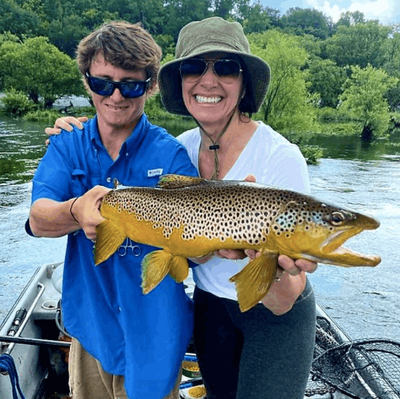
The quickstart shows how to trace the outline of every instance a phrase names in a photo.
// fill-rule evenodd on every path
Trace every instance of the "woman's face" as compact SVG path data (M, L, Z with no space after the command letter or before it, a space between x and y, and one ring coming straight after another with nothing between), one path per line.
M214 72L212 63L217 60L226 59L234 60L235 58L225 53L210 53L195 58L197 59L201 58L209 62L205 73L196 80L189 75L187 78L182 77L182 92L185 105L191 115L206 129L223 129L231 116L233 111L238 112L237 105L242 96L243 77L240 70L238 78L232 79L226 79L218 77Z

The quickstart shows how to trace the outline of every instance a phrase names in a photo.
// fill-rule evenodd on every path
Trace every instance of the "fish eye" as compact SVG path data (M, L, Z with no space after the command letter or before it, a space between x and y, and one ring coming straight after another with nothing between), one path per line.
M343 224L341 223L345 220L345 216L342 213L338 212L333 212L331 216L330 220L333 225L338 225Z

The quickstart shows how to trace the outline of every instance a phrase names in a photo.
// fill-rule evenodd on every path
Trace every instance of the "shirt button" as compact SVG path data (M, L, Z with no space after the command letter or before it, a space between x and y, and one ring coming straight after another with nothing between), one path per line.
M113 182L112 181L112 178L111 177L107 177L106 181L109 183Z
M129 156L129 152L127 152L126 155L127 158Z

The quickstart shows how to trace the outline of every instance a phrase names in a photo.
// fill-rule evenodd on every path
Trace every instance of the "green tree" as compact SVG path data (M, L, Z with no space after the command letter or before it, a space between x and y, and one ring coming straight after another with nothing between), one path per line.
M350 113L359 122L360 126L361 137L365 140L371 140L375 138L386 134L389 126L389 109L385 96L389 88L393 87L397 84L398 79L388 76L386 72L381 69L373 68L370 64L365 69L358 66L351 66L352 72L350 79L349 77L344 85L344 91L340 98L342 102L339 109Z
M311 103L311 99L308 93L306 79L307 72L303 70L308 58L307 52L300 45L297 37L282 33L276 30L270 30L261 34L255 34L249 35L249 39L253 54L257 55L267 61L271 69L271 80L266 99L261 110L263 119L269 124L279 131L286 131L307 132L315 128L315 109Z
M321 106L337 107L339 101L338 97L342 92L342 86L347 79L347 75L345 69L337 66L332 60L326 60L316 57L314 57L309 64L309 71L308 78L310 83L309 90L312 93L318 93L321 101Z
M51 105L56 99L66 95L80 95L84 93L78 69L75 61L65 54L61 53L55 46L49 43L47 38L40 37L26 39L24 43L6 42L1 45L0 50L0 69L3 73L2 77L4 88L8 90L14 89L27 95L30 99L36 103L41 99L44 105Z
M284 29L291 33L298 35L309 34L323 40L329 36L330 30L332 23L331 19L327 17L320 11L313 9L302 9L298 7L290 8L282 18L282 22Z
M391 76L398 78L400 78L400 32L394 32L386 41L384 46L383 69ZM390 108L393 112L400 107L400 79L396 87L390 88L387 94L387 98Z
M200 20L205 18L211 16L211 9L212 7L211 0L200 0L196 1L190 0L167 0L165 7L166 25L162 33L172 36L176 42L180 31L184 25L192 21Z
M257 2L253 5L248 7L246 11L242 9L245 17L241 22L243 26L245 34L261 32L265 31L271 27L270 18L268 11L260 2Z
M39 23L39 19L36 13L28 9L24 9L17 4L12 1L6 0L0 0L0 33L7 31L21 38L28 36L34 36L37 32L37 27Z
M348 11L344 13L341 13L340 18L336 24L338 26L344 26L349 27L358 24L365 24L366 22L364 15L362 12L358 11L350 12L352 11Z
M324 58L329 58L335 61L338 66L344 67L350 65L358 65L363 68L370 64L375 67L380 67L382 63L382 58L384 54L384 45L391 31L391 27L379 25L376 21L369 21L364 24L359 23L348 27L343 25L338 27L338 32L324 42L325 51Z

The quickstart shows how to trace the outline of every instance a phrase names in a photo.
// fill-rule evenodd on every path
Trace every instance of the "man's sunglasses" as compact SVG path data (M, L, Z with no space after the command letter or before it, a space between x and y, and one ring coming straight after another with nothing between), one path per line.
M205 74L208 69L208 65L211 64L215 75L223 82L228 84L236 81L239 77L242 70L239 62L235 60L229 59L207 60L203 59L191 58L192 59L185 60L181 62L180 69L181 77L189 82L195 82L201 78Z
M144 81L129 81L117 82L97 77L90 76L88 72L86 72L86 78L91 91L99 95L104 96L111 96L114 92L117 87L120 91L122 96L126 98L135 98L143 96L147 89L150 83L151 77Z

